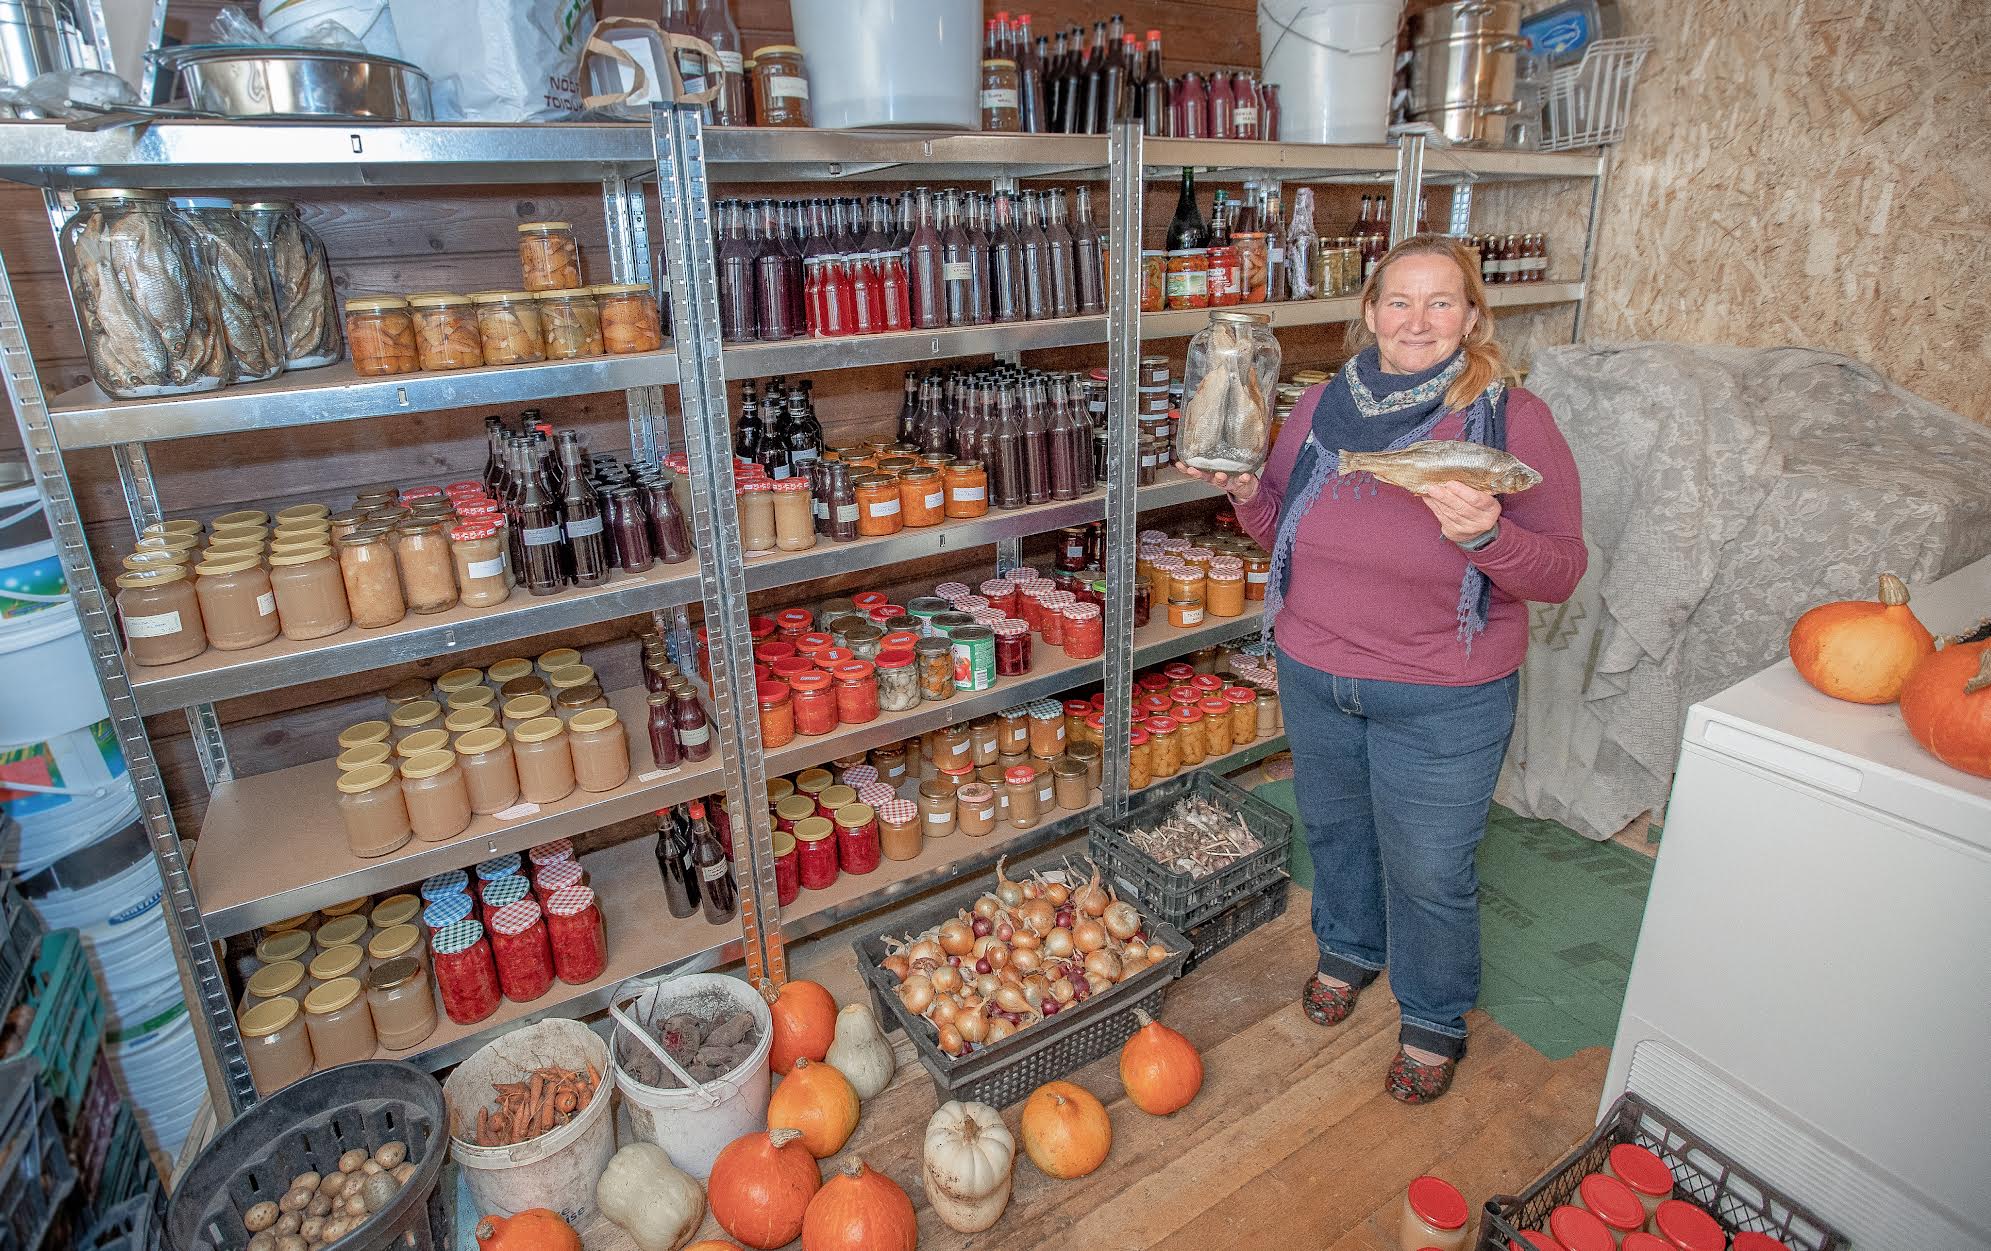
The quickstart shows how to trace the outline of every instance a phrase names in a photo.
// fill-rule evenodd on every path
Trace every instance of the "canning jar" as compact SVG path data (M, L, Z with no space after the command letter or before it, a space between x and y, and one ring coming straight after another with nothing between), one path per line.
M409 812L399 787L395 769L388 763L375 763L341 773L337 780L338 804L349 848L356 857L368 858L387 854L406 844L412 835Z
M755 478L739 481L737 488L737 503L742 547L747 553L774 551L778 542L772 491L774 483L766 479Z
M1080 764L1085 773L1087 792L1098 789L1101 785L1102 763L1102 752L1099 744L1094 742L1073 743L1068 749L1067 754L1068 758Z
M596 793L614 790L627 780L630 770L630 754L627 733L615 709L602 707L588 709L575 714L567 724L570 752L577 785L582 791Z
M882 853L880 832L875 811L871 806L861 803L849 803L837 808L830 818L835 830L839 865L842 872L857 875L873 872L879 865Z
M425 370L451 370L479 366L484 363L481 336L473 303L467 296L447 293L426 293L408 297L406 301L413 326L415 345L421 368Z
M561 291L582 287L582 278L577 245L570 223L558 221L521 223L517 228L519 258L523 287L527 292Z
M1039 796L1036 770L1028 765L1019 765L1005 770L1004 779L1007 801L1007 819L1009 824L1019 829L1030 829L1039 821Z
M949 463L944 471L945 503L945 515L950 518L973 518L985 515L989 508L986 471L978 460L956 460Z
M1462 1194L1450 1184L1435 1176L1423 1175L1409 1182L1400 1216L1398 1240L1400 1246L1414 1248L1434 1248L1438 1251L1460 1251L1466 1241L1470 1210Z
M1171 716L1151 716L1144 725L1150 737L1149 772L1155 779L1165 779L1173 776L1181 770L1182 759L1177 724Z
M491 917L488 926L490 948L499 986L505 997L517 1002L530 1002L545 994L551 987L554 976L553 961L543 911L535 899L524 898L498 909Z
M244 1012L237 1023L243 1039L245 1056L258 1090L266 1096L310 1074L313 1067L313 1050L298 1001L285 995L262 1001Z
M326 1068L373 1058L377 1042L370 1011L363 996L361 983L356 977L346 976L326 982L307 994L304 1001L305 1022L316 1064Z
M1621 1243L1627 1234L1645 1228L1649 1215L1638 1194L1619 1179L1599 1173L1590 1173L1582 1178L1575 1193L1569 1200L1570 1204L1587 1212L1602 1221L1615 1243Z
M801 885L796 841L792 832L783 830L775 830L772 836L775 877L778 903L783 906L793 903L799 895Z
M647 284L600 284L592 289L598 304L600 326L604 348L608 354L627 354L659 350L662 345L661 317L656 300Z
M472 811L466 780L454 752L443 749L428 751L408 758L401 766L401 787L410 825L416 837L426 841L444 841L462 832L470 822Z
M914 648L915 658L919 673L920 692L922 699L929 701L943 701L951 698L955 691L953 654L949 639L935 637L919 639Z
M791 702L796 729L803 736L817 736L834 732L838 723L838 706L830 675L819 670L811 669L794 675L790 678Z
M900 861L911 860L919 855L923 844L922 821L919 807L914 801L895 797L885 799L874 807L881 851L885 858Z
M1159 312L1168 307L1169 279L1169 258L1166 252L1159 250L1142 250L1141 255L1142 286L1140 307L1142 312Z
M1242 572L1227 570L1212 570L1206 577L1204 592L1204 608L1209 615L1215 617L1236 617L1243 614L1245 601L1245 576Z
M423 961L411 955L390 959L375 965L366 976L366 1001L379 1045L390 1051L406 1051L418 1045L432 1034L437 1022L435 999Z
M155 567L117 576L117 604L129 655L135 665L161 665L189 659L202 653L207 645L197 593L184 564L161 564Z
M981 61L979 102L980 110L980 129L986 132L1017 132L1024 129L1020 109L1020 77L1017 62L1007 58L990 58Z
M493 525L479 522L458 525L448 531L452 565L461 603L466 607L481 608L504 602L509 596L510 587L508 558L504 543Z
M599 310L593 294L585 289L560 289L540 292L537 296L546 358L550 360L575 359L602 355L604 350Z
M1128 770L1128 786L1130 790L1140 790L1149 785L1152 779L1151 762L1151 741L1147 730L1140 726L1133 726L1129 733Z
M1220 695L1204 698L1197 703L1196 709L1201 715L1206 756L1213 757L1228 753L1234 746L1232 705Z
M451 544L445 523L417 521L411 518L400 523L395 530L395 553L407 609L417 614L426 615L445 611L457 604L458 595Z
M1675 1182L1670 1169L1657 1154L1646 1148L1633 1143L1624 1143L1611 1148L1602 1167L1602 1172L1628 1186L1644 1208L1648 1226L1661 1204L1673 1198Z
M997 820L997 793L987 783L975 781L959 785L954 794L953 828L958 828L961 833L973 837L985 836L994 830Z
M572 793L576 783L575 769L569 745L566 725L556 716L541 716L518 725L513 731L513 752L523 801L535 804L550 803Z
M835 882L839 872L833 824L828 818L811 816L798 822L792 834L796 842L798 879L801 887L809 889L824 889Z
M551 894L545 904L544 913L554 972L561 981L570 984L582 984L598 978L605 968L607 955L605 927L594 890L576 885L559 888Z
M289 369L313 368L334 363L341 355L339 305L324 243L301 221L294 204L275 200L252 202L236 209L268 249Z
M1073 659L1089 659L1101 656L1104 650L1103 614L1099 605L1087 601L1066 606L1062 611L1062 647L1067 657Z
M1065 810L1078 810L1087 807L1090 801L1090 786L1085 764L1069 756L1065 756L1053 762L1051 769L1058 807Z
M345 305L345 329L352 356L354 372L363 377L389 376L415 372L422 367L416 342L416 335L408 301L398 297L363 297L346 300Z
M895 788L906 780L908 769L908 752L906 743L885 744L873 749L871 755L873 766L877 769L881 783Z
M792 477L771 483L770 495L775 546L782 551L808 550L815 545L816 535L812 496L808 477Z
M764 127L809 127L811 123L809 82L805 74L801 49L793 45L771 45L755 50L751 61L756 123Z
M545 339L539 304L529 291L487 291L470 295L476 311L484 361L488 366L538 362L545 359Z
M921 815L922 828L926 838L939 838L952 834L956 826L957 814L957 787L944 778L931 778L919 785L917 804Z
M1200 766L1207 754L1207 731L1204 725L1204 713L1192 703L1178 708L1170 718L1177 726L1173 738L1183 766ZM1228 723L1227 716L1224 725L1227 739Z
M939 525L945 516L945 490L939 469L925 466L905 470L898 478L898 490L904 526L915 528Z
M275 639L279 626L270 577L258 556L229 556L211 559L195 567L197 578L194 587L199 604L200 616L208 644L219 650L241 650Z
M400 622L406 609L390 531L361 528L337 541L341 577L353 625L363 628L380 628Z
M899 533L905 523L897 481L890 476L874 474L858 478L854 485L856 502L858 507L857 532L863 538Z
M526 694L505 699L500 708L503 727L510 732L520 725L533 719L545 717L552 712L551 698L543 694Z
M1171 310L1207 308L1210 304L1209 283L1209 254L1204 248L1170 250L1166 257L1166 307Z
M1269 315L1226 310L1212 313L1209 324L1189 341L1183 378L1185 401L1175 436L1175 459L1201 470L1229 473L1257 473L1268 455L1272 416L1268 406L1275 392L1281 361L1281 348L1271 329ZM1233 397L1232 401L1218 404L1204 398L1221 395ZM1240 403L1245 411L1232 411Z
M864 724L877 719L881 709L881 698L874 666L871 662L853 659L837 665L830 672L835 685L838 720L845 725Z
M489 1017L497 1008L501 999L501 990L491 948L483 924L473 919L464 918L446 924L431 936L434 978L445 1015L458 1024L471 1024Z
M1062 706L1054 700L1040 700L1028 706L1028 751L1033 755L1048 759L1063 755L1066 743L1066 724Z
M93 377L107 394L120 399L151 398L214 390L230 378L230 355L222 301L209 278L216 249L156 191L104 189L77 192L78 210L60 230L61 248Z
M756 689L762 750L781 747L793 740L796 730L795 718L791 700L791 690L787 683L771 678L758 681Z

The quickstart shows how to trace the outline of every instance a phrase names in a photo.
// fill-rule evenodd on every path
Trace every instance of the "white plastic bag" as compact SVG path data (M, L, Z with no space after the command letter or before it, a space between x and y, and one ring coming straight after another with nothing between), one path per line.
M439 120L516 121L552 120L577 112L581 106L577 67L591 7L568 0L390 0L390 8L404 58L421 67L431 77L435 117Z

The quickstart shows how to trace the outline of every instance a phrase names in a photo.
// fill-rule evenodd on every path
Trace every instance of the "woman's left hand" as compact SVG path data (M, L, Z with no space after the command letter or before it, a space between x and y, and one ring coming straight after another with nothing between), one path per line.
M1434 483L1420 498L1438 519L1445 538L1456 543L1468 542L1492 529L1501 516L1501 503L1495 495L1475 489L1456 481Z

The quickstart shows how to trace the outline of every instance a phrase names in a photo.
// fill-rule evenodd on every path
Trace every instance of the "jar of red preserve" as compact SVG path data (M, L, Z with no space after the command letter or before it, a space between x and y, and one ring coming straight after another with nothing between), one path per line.
M1032 636L1029 626L1023 621L1011 618L999 622L994 626L996 655L996 671L998 676L1020 676L1029 673L1032 657Z
M497 1008L501 999L501 991L491 949L486 940L484 927L475 920L464 919L452 923L434 933L431 940L433 970L445 1014L456 1024L471 1024L489 1017Z
M835 830L839 866L843 872L857 875L869 873L879 866L882 850L875 810L866 803L851 803L838 808L831 819Z
M830 673L834 681L838 720L843 725L865 724L876 719L881 711L878 683L872 661L852 659L837 665Z
M564 983L581 984L598 978L606 967L606 944L605 927L594 892L588 887L570 886L554 892L545 905L545 921L555 975Z
M491 918L489 931L492 958L497 970L499 984L506 998L519 1002L530 1002L545 994L553 984L554 970L546 924L542 910L535 900L523 899L500 910Z
M838 875L838 858L832 822L828 818L812 816L798 823L793 834L797 847L799 886L809 889L823 889L834 883Z
M796 674L790 678L792 712L797 731L806 736L817 736L834 732L838 723L837 703L830 675L819 670Z
M763 749L777 748L791 742L795 735L796 725L791 700L791 690L788 684L770 677L755 684L762 745Z
M799 896L800 886L797 843L792 833L776 830L772 837L778 903L783 906L790 904Z
M558 890L574 886L585 886L589 884L585 870L578 862L566 861L549 865L539 871L534 880L534 893L542 905Z
M1089 603L1074 603L1063 610L1064 617L1062 646L1069 659L1088 659L1102 656L1104 648L1103 615L1099 606Z

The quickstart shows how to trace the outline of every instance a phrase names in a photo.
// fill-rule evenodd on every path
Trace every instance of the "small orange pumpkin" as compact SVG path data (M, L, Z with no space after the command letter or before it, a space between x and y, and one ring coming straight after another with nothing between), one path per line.
M1844 601L1818 605L1801 616L1791 630L1788 647L1793 664L1808 683L1829 696L1857 703L1878 704L1894 703L1911 671L1934 649L1934 638L1908 607L1907 585L1890 572L1880 574L1878 601Z
M843 1171L826 1182L810 1202L802 1232L802 1251L916 1251L918 1223L912 1203L905 1191L889 1178L870 1169L861 1159L846 1160Z
M726 1146L715 1159L708 1182L708 1204L715 1219L729 1234L763 1251L784 1246L800 1234L807 1205L821 1185L819 1165L803 1141L801 1130L782 1128L746 1134Z
M724 1240L714 1239L706 1239L687 1245L682 1251L744 1251L738 1244Z
M474 1232L480 1251L582 1251L582 1243L576 1232L556 1213L548 1209L536 1208L522 1211L511 1217L488 1215L481 1218Z
M1900 691L1900 712L1907 730L1924 749L1952 768L1981 777L1991 777L1991 642L1949 643L1921 663Z
M787 981L778 990L764 978L757 987L770 1008L773 1030L768 1063L772 1072L786 1075L801 1056L821 1062L833 1042L838 1008L831 993L819 984L801 980Z
M786 1128L800 1131L803 1144L818 1161L840 1152L858 1123L860 1106L855 1090L839 1070L826 1063L813 1063L806 1057L796 1059L794 1068L775 1088L768 1107L767 1122L770 1130Z
M1103 1104L1086 1089L1069 1082L1055 1080L1036 1089L1026 1102L1020 1125L1024 1149L1035 1165L1049 1176L1066 1179L1081 1177L1093 1172L1106 1158L1112 1143L1112 1125Z
M1145 1011L1135 1010L1140 1029L1124 1044L1120 1057L1120 1076L1130 1099L1139 1109L1152 1115L1168 1115L1188 1105L1199 1091L1203 1080L1203 1065L1197 1049L1180 1033L1153 1020Z

